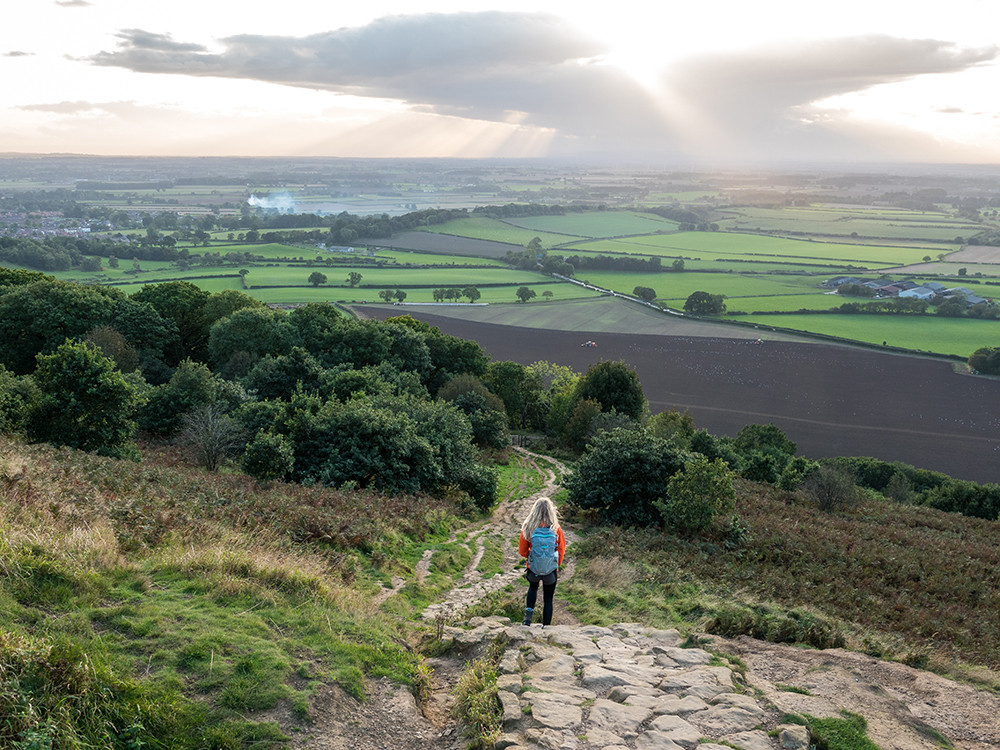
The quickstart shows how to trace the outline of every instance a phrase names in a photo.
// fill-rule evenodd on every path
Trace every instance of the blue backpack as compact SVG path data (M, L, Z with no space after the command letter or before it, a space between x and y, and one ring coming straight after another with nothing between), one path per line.
M557 538L556 533L549 527L538 527L531 534L530 540L531 546L527 562L529 569L537 575L543 576L553 572L558 568L558 561Z

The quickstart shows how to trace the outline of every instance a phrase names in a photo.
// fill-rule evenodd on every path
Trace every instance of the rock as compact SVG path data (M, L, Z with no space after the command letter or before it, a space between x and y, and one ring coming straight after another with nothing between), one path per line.
M589 745L607 750L614 747L625 747L625 742L623 738L616 735L611 732L595 727L588 727L583 737L586 738L580 740Z
M501 691L508 691L516 693L520 692L522 685L522 677L518 674L500 674L497 679L497 689Z
M501 675L519 675L522 669L522 662L519 653L515 650L510 649L505 652L498 666L498 670Z
M494 742L494 750L507 750L519 746L520 742L519 736L515 734L503 734Z
M501 702L503 714L503 730L510 731L516 729L523 717L520 701L514 693L507 691L498 691L498 696Z
M684 696L693 695L708 701L723 693L733 692L732 672L727 667L703 667L694 669L688 669L683 672L669 675L660 683L659 687L666 692L678 694Z
M580 706L569 701L565 696L543 693L530 692L525 694L525 699L531 707L532 719L545 727L556 729L563 729L579 725L582 721L582 710Z
M687 696L683 698L679 698L673 695L659 696L653 707L654 714L663 714L684 715L708 709L708 704L700 698L693 696Z
M745 732L721 737L720 741L725 742L741 750L773 750L773 746L765 732L757 730L755 731Z
M712 654L700 648L688 648L673 647L662 650L664 655L683 667L710 664L713 658Z
M630 679L622 673L610 670L603 666L595 665L585 665L583 671L582 684L586 687L601 692L616 686L623 686L632 684Z
M786 724L778 727L779 745L782 750L807 750L810 746L810 734L807 728L803 726Z
M649 727L651 731L660 733L675 743L683 747L694 747L703 735L697 728L684 719L673 715L662 715L653 720Z
M710 702L714 705L738 706L752 710L758 709L759 705L755 699L750 695L737 693L726 693L718 696Z
M633 698L638 697L659 699L662 694L658 690L646 686L628 685L614 686L605 697L608 699L620 703L634 703Z
M688 715L686 719L707 734L716 735L726 735L750 730L764 722L765 714L760 708L755 706L752 710L741 706L718 705L706 710Z
M655 731L648 731L640 735L636 741L635 746L636 750L685 750L682 746L673 741L667 734Z
M573 657L562 652L558 652L539 661L528 668L526 673L533 679L560 678L568 682L574 680L575 676L576 665Z
M627 733L636 733L641 724L652 716L652 711L641 706L625 705L606 699L598 699L591 708L589 718L590 723L602 729L623 735Z
M529 741L549 750L575 750L577 743L576 737L570 732L561 732L550 729L532 729L527 732L526 736Z

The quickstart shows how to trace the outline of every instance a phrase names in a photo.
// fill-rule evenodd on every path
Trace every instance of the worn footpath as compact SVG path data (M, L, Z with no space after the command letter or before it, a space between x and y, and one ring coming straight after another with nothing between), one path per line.
M503 733L495 745L497 750L627 750L719 750L736 747L745 750L808 749L809 733L800 725L775 725L764 708L735 681L732 666L700 648L683 648L676 630L659 630L623 623L609 628L590 626L513 626L507 618L472 618L469 629L447 629L458 646L473 647L502 637L506 642L497 684L503 711Z

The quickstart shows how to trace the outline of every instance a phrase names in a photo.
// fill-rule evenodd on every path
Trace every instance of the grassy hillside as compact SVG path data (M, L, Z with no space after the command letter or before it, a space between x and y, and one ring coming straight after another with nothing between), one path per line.
M419 657L407 646L405 620L386 616L373 598L383 577L409 574L425 546L443 542L461 509L443 499L395 498L278 483L261 484L244 476L213 475L185 468L172 455L151 453L143 463L121 462L46 446L25 446L0 437L0 716L0 747L138 747L154 738L165 747L232 748L282 746L290 735L308 727L312 700L323 686L335 683L359 699L365 696L365 675L386 675L405 684L417 684L423 673ZM436 580L412 588L395 608L408 614L455 573L442 563ZM271 710L287 718L277 724Z

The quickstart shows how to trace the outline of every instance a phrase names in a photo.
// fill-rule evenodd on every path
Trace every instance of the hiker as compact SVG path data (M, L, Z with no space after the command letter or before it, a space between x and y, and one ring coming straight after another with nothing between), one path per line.
M550 625L553 611L553 601L558 575L558 571L562 564L566 545L564 534L559 524L555 506L549 498L543 497L536 500L530 512L522 524L519 545L519 553L528 560L525 576L529 583L523 625L531 624L538 591L539 582L543 584L543 612L542 627Z

